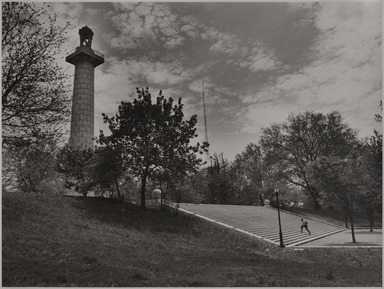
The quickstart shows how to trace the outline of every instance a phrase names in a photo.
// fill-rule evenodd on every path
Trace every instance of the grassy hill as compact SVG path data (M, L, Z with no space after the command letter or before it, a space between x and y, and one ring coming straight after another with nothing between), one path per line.
M169 286L234 286L238 287L249 286L255 287L264 286L382 286L382 249L362 249L324 248L297 250L290 248L283 249L244 235L186 215L163 212L155 209L141 210L136 206L107 199L91 198L73 198L56 195L23 194L2 192L2 286L136 286L156 287Z

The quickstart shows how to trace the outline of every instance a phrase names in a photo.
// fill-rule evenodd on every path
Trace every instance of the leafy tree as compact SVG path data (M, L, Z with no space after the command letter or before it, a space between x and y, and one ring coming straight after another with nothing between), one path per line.
M177 214L180 203L199 203L203 202L204 194L202 194L208 190L206 182L207 180L206 173L206 169L203 169L195 173L185 177L177 182L172 182L167 184L166 188L160 187L162 191L166 193L164 197L165 197L175 203L175 210Z
M309 112L294 114L289 115L287 122L280 124L274 124L270 127L263 130L260 142L265 155L265 160L275 178L284 180L290 183L298 186L304 188L309 195L313 200L315 208L320 208L320 199L319 191L314 185L308 175L308 164L324 156L336 156L345 157L353 148L356 142L356 132L349 128L348 125L342 122L342 118L339 112L332 112L328 114Z
M194 196L192 196L192 190L188 185L196 178L191 177L197 174L196 170L191 174L185 174L185 164L183 159L172 159L168 158L163 160L163 165L158 167L154 169L148 179L154 184L156 188L160 188L162 192L161 197L161 209L164 210L164 205L166 198L171 198L177 203L184 199L190 200L194 200L198 199L198 193ZM184 188L187 191L183 191Z
M376 122L381 123L382 123L382 115L380 114L375 114L375 118ZM382 101L380 101L379 106L379 107L382 112Z
M263 192L264 194L263 181L265 178L265 170L260 146L250 143L241 154L236 155L235 159L231 167L233 184L235 188L236 203L245 204L252 204L259 200L262 206L263 204Z
M66 183L67 187L71 187L75 186L75 190L79 190L80 186L81 185L89 182L89 177L87 174L86 169L94 155L94 151L90 148L81 149L73 147L67 144L60 149L56 155L56 170L61 173L64 173L67 177ZM86 196L87 192L85 189L82 194Z
M364 172L361 176L364 183L365 192L359 196L359 203L368 216L371 231L373 231L373 216L375 212L381 212L382 204L382 134L378 131L374 129L374 135L369 138L364 144L362 150ZM375 115L375 120L380 123L382 122L382 117L379 113ZM380 100L380 107L382 110L382 103Z
M204 201L208 203L225 204L229 204L233 203L233 198L234 192L231 179L230 163L224 158L223 153L217 154L215 153L212 158L212 163L210 167L208 167L207 174L207 181L208 189L205 195Z
M49 13L47 4L36 4L25 2L2 2L2 126L3 146L12 145L27 147L33 143L60 135L63 121L67 121L69 114L69 105L67 77L55 62L55 56L60 55L61 47L65 40L65 35L70 27L68 22L63 28L56 25L56 16Z
M363 181L365 192L359 197L359 203L366 213L369 220L370 230L373 231L373 216L375 212L382 212L382 202L382 135L375 130L373 136L366 142L364 146L363 161L363 171L360 177Z
M364 169L362 156L357 156L357 151L345 158L342 158L335 156L320 158L310 164L310 173L315 181L322 190L336 199L348 217L351 226L352 238L354 244L356 241L354 231L354 215L359 197L364 191L364 184L361 178Z
M182 202L193 203L201 203L203 199L203 194L207 189L207 184L205 176L206 176L206 171L207 170L203 169L190 176L186 177L186 178L181 184L177 197L173 199L178 203Z
M197 136L195 126L197 122L197 116L193 115L189 120L184 120L183 105L180 98L176 105L171 97L167 99L163 96L161 90L154 104L152 101L151 95L148 89L137 89L138 97L131 102L122 102L119 107L116 115L112 117L103 114L104 122L108 123L111 135L107 137L112 145L118 145L122 148L123 158L126 163L129 163L129 172L140 180L141 184L141 207L145 209L145 201L146 185L149 178L153 176L156 170L161 169L171 174L177 171L179 175L186 175L196 171L202 161L196 154L198 153L203 154L208 144L201 145L198 143L194 146L190 144L190 140Z
M345 224L345 228L349 228L348 221L349 223L349 218L345 211L338 200L331 194L327 194L323 192L321 192L322 200L322 207L323 207L329 210L337 212L341 212L343 215ZM358 194L357 199L359 196Z
M25 148L9 147L7 151L3 151L3 186L8 190L16 189L25 192L33 192L40 191L42 183L48 181L56 176L54 169L54 153L56 148L53 141L45 144L34 144L29 147Z
M303 196L301 190L296 187L290 186L285 186L281 189L280 187L279 198L279 202L282 208L289 211L293 212L294 208L298 206L301 201Z
M96 148L94 155L89 161L85 169L87 173L88 180L80 187L80 191L85 193L91 189L96 187L103 191L108 190L111 196L114 196L112 192L116 190L118 199L123 200L125 195L120 191L120 186L123 182L123 178L125 177L125 168L123 163L122 154L119 149L108 145L104 146L100 146Z

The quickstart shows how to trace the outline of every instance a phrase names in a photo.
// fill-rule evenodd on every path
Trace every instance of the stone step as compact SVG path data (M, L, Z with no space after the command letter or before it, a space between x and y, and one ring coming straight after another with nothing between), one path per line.
M197 205L193 204L181 204L180 208L190 213L196 214L214 222L218 222L223 225L240 229L242 231L259 236L275 244L279 244L280 240L277 214L277 210L265 207L247 206L201 204ZM340 231L341 228L324 222L320 220L310 219L306 217L281 211L281 222L283 238L286 245L299 243L308 240L321 237L325 235ZM303 233L300 232L301 218L308 220L309 224L310 236L304 229Z

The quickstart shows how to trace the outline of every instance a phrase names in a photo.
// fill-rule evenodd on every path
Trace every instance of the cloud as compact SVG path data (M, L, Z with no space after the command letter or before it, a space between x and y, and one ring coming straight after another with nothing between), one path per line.
M156 85L173 85L188 80L191 76L191 71L184 69L181 63L177 61L171 63L155 62L148 62L132 60L127 62L127 65L130 69L130 74L134 75L134 77L140 77L145 78L148 83L152 83Z
M292 13L304 11L302 10L313 10L315 4L316 5L318 4L314 2L288 2L286 3L287 7L287 10Z
M195 29L194 27L188 24L183 26L182 26L180 30L182 32L186 33L187 36L192 39L196 39L199 35L199 34Z
M236 114L237 119L242 125L241 132L252 134L256 134L255 135L260 137L261 129L269 126L274 123L279 123L284 122L287 118L290 112L295 111L296 107L293 105L288 105L288 107L280 106L275 106L268 104L262 105L258 104L250 105L244 109L239 110Z
M122 101L127 101L136 96L135 91L135 87L144 87L148 86L151 89L162 89L167 96L171 96L177 98L181 96L191 104L193 103L193 99L189 99L186 93L182 93L180 89L173 87L190 80L206 66L206 64L198 66L192 69L186 69L178 60L170 63L159 62L153 62L142 60L130 59L124 60L120 60L116 58L110 58L106 67L102 70L97 69L95 75L95 94L99 100L99 110L105 113L111 113L116 111L118 104ZM113 102L109 101L113 98Z
M170 38L164 45L165 49L166 48L172 49L178 46L180 46L184 43L184 39L183 37L179 37L177 38Z
M269 48L259 40L254 41L249 45L242 45L240 38L236 35L219 31L212 27L204 26L205 32L201 33L201 38L216 41L209 47L209 51L223 53L230 57L232 57L225 62L237 65L242 68L246 68L253 72L258 72L271 70L275 69L282 64L278 59L278 57L273 48Z
M106 14L106 18L109 18L113 26L117 31L110 39L111 47L124 51L128 49L133 49L138 48L145 43L162 44L168 49L172 49L183 44L183 37L181 37L178 22L178 16L172 13L170 9L165 4L159 3L154 3L142 2L140 3L114 3L115 11L110 11Z
M60 16L58 20L75 20L79 18L84 12L84 7L83 3L75 2L58 2L50 6L54 12Z
M87 17L95 17L99 12L99 10L98 9L90 8L86 8L85 11L85 15L86 13Z
M68 3L63 3L57 2L59 3L49 3L49 9L58 16L56 20L56 24L61 27L65 26L68 21L74 28L67 36L67 41L63 45L63 49L71 50L79 45L78 29L79 23L78 19L82 19L80 16L84 14L84 7L83 3L70 2ZM37 3L38 5L44 3Z
M321 12L317 15L316 24L320 31L314 44L310 48L313 60L310 64L294 72L278 76L271 82L264 84L262 88L253 94L248 94L241 97L243 102L250 105L240 117L244 124L243 130L249 132L252 126L257 127L260 122L267 123L268 117L267 110L278 112L279 116L286 115L285 111L318 110L324 112L339 110L351 127L360 129L365 136L373 131L373 113L381 98L381 8L374 6L367 7L364 3L323 3ZM278 114L274 113L274 117Z
M266 71L275 69L282 64L278 59L277 55L272 49L268 49L265 45L257 41L257 42L253 44L253 47L247 57L245 61L240 61L239 65L242 67L246 67L253 72ZM245 51L246 54L246 50Z
M144 83L149 86L165 86L174 85L186 81L192 77L195 71L191 70L185 69L179 61L175 61L170 63L166 63L158 61L153 62L142 60L131 59L119 60L116 58L110 58L108 61L108 67L104 69L104 71L100 77L103 81L101 84L100 88L110 92L113 88L117 87L119 88L127 84L127 82L134 83L136 87L139 83Z
M204 83L204 87L205 101L208 110L217 110L217 106L209 106L214 104L227 105L230 101L228 97L234 96L233 92L227 88L222 87L218 87L214 81L210 78L204 78L204 82L202 84L202 79L198 79L193 81L187 87L197 95L199 99L202 99L202 93L203 85Z
M203 47L203 43L207 44L209 50L205 53L210 54L215 53L214 57L231 57L225 61L241 68L246 68L251 72L258 72L274 70L281 64L274 50L264 45L260 40L252 43L250 49L248 43L242 43L239 37L235 34L223 31L202 22L196 17L192 15L180 16L175 14L166 3L114 3L115 11L106 12L106 17L110 20L117 33L106 35L111 47L123 51L130 49L138 49L141 47L152 47L155 51L159 52L158 47L170 50L183 47L189 39L188 45L192 45Z
M231 55L236 55L239 50L238 40L237 37L231 34L227 33L215 33L215 37L217 42L212 45L209 49L212 51L225 53ZM208 29L208 31L210 30L212 29Z

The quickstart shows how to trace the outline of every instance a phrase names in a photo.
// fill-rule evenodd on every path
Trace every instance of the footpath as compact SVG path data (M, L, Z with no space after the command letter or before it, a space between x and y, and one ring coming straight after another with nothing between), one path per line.
M284 211L280 211L282 232L284 245L288 247L300 246L311 247L336 246L368 246L381 247L382 241L382 230L375 230L369 233L369 229L356 229L355 232L356 239L358 243L352 245L351 231L339 226L324 221L318 218L307 217L291 213ZM276 209L270 207L227 205L205 204L193 204L181 203L179 210L217 224L252 236L274 244L279 246L280 242L278 220L278 214ZM309 234L304 230L303 234L300 230L301 222L302 218L308 221L311 234Z
M301 247L360 247L382 247L382 228L374 228L372 233L367 227L363 229L359 228L354 230L355 234L356 243L352 243L352 237L351 230L345 230L341 232L315 240L311 242L307 243L301 245Z

